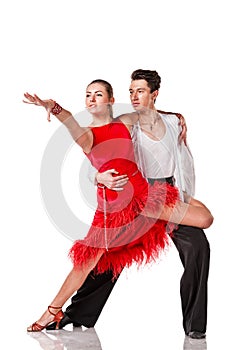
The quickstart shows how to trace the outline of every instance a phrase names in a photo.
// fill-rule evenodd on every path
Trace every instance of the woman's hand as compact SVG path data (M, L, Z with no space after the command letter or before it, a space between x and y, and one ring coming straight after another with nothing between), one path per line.
M36 94L32 95L26 92L25 94L24 92L24 96L26 100L23 100L23 102L28 104L32 104L43 107L46 109L47 113L47 119L50 123L51 119L50 117L51 111L54 107L56 103L56 102L51 99L47 100L41 100Z

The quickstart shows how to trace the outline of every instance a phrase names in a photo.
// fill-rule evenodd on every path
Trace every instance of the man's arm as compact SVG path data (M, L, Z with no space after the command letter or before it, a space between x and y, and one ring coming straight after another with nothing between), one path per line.
M114 169L111 169L101 173L96 170L97 169L92 166L90 166L88 170L88 177L90 181L94 185L102 184L103 185L110 189L117 191L122 191L124 186L125 186L129 179L128 179L127 175L121 175L117 176L118 172Z
M122 191L124 188L129 179L127 175L118 175L117 177L118 172L114 169L110 169L102 173L98 172L96 174L96 179L97 183L105 185L108 188L112 190L118 191Z
M129 179L128 179L127 175L123 175L117 176L118 172L114 169L113 169L100 173L95 171L94 178L92 182L96 184L98 183L103 185L112 190L118 191L122 191L124 188ZM182 114L178 113L168 112L158 110L159 113L169 115L175 115L178 119L179 117L179 123L182 129L179 135L179 142L180 144L183 140L186 146L187 144L187 128L186 124L185 119ZM138 119L138 114L136 113L127 113L129 114L125 114L118 117L120 119L125 123L132 126Z

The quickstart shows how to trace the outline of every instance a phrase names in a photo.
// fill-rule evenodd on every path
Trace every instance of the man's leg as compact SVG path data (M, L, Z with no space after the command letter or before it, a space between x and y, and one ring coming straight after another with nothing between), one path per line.
M207 286L209 270L210 250L208 241L203 230L195 227L179 225L179 227L174 233L172 239L179 253L184 268L184 272L181 279L180 288L183 318L183 324L184 330L187 335L191 332L195 332L194 336L198 337L199 333L204 335L206 331L207 317Z
M117 278L113 279L113 275L111 271L102 274L94 275L93 271L90 273L82 286L71 299L71 303L64 312L65 316L60 324L60 328L61 328L70 323L72 323L76 326L82 325L89 328L94 326L109 296L117 280ZM55 323L46 328L47 330L51 330L55 329Z
M87 327L93 327L95 324L110 294L116 282L116 279L113 280L113 276L111 271L105 273L96 275L92 271L88 276L84 284L71 299L71 304L67 307L65 312L68 317L75 323L79 323Z

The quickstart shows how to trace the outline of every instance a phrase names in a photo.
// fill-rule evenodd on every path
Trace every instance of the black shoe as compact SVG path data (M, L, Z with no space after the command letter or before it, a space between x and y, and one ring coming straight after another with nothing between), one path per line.
M204 339L206 338L206 334L202 332L195 331L191 331L186 335L189 337L193 339Z
M61 329L67 325L73 323L73 326L76 327L81 327L81 324L74 322L72 322L72 321L65 313L64 316L61 320L59 325L59 329ZM56 322L55 322L53 323L52 323L46 327L46 330L55 330L56 326Z

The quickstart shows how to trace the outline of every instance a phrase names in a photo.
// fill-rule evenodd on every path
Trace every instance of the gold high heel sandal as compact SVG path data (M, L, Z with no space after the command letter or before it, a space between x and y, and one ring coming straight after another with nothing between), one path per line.
M44 326L39 324L38 322L33 323L32 325L27 328L27 331L30 332L39 332L46 328L48 325L55 322L56 324L56 325L55 329L58 330L60 322L64 316L64 314L62 311L62 307L56 307L51 305L47 307L50 314L54 316L53 320L48 323L45 325ZM51 308L59 310L56 314L51 311Z

